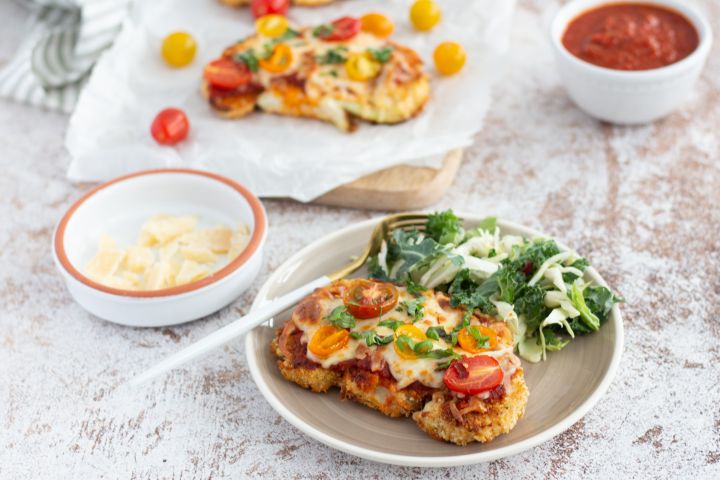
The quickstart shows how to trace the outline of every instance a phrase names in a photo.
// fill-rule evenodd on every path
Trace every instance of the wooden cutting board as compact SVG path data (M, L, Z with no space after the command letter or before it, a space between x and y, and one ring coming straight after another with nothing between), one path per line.
M315 199L312 203L350 208L378 210L412 210L419 209L432 205L442 197L454 180L462 158L462 149L452 150L447 154L440 169L407 165L399 165L382 170L360 178L350 183L341 186Z

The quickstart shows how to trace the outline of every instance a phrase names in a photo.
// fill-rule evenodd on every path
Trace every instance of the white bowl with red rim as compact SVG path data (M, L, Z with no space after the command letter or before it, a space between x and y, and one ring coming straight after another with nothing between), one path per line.
M267 233L267 219L265 211L259 199L247 189L233 180L213 173L187 169L160 169L139 172L114 179L91 190L72 205L58 223L53 238L53 257L71 294L80 305L91 313L105 320L129 326L154 327L184 323L210 314L229 304L251 285L262 265L263 249ZM87 262L96 254L100 237L104 234L116 239L120 246L135 244L142 225L148 218L159 214L182 215L195 215L198 219L198 227L204 228L222 224L235 228L240 224L246 224L251 231L249 242L244 250L227 264L210 275L194 282L170 288L146 291L117 289L95 282L82 273Z
M550 37L560 75L570 98L585 112L598 119L618 124L640 124L654 121L672 112L686 99L696 83L711 49L713 35L707 18L695 8L675 0L643 0L639 1L617 0L575 0L566 4L556 12L550 27ZM569 24L583 13L598 7L615 4L634 4L658 6L678 13L687 19L699 34L699 44L690 55L679 61L663 67L646 70L619 70L598 66L576 57L563 45L562 38Z

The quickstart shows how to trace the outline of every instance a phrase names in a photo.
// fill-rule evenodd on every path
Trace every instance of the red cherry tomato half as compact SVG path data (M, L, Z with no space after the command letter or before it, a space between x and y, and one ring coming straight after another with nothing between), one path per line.
M475 395L495 388L503 382L503 372L498 362L495 358L486 355L482 355L454 361L445 372L443 380L446 386L452 391L468 395Z
M168 108L158 113L153 122L151 128L151 133L154 139L161 145L173 145L181 141L187 137L189 130L189 122L185 113L181 110L174 108Z
M204 72L204 77L211 86L224 90L232 90L242 86L248 84L253 77L246 64L235 62L227 58L219 58L206 65Z
M346 17L342 17L332 22L326 30L318 34L317 37L325 41L343 41L351 38L358 34L361 28L361 23L359 19L347 16Z
M285 15L290 5L290 0L251 0L251 12L256 19L266 15L273 14Z
M398 290L391 284L362 279L358 279L353 281L349 288L345 293L344 298L344 303L350 313L355 317L359 319L365 319L374 318L391 311L396 305L398 301Z

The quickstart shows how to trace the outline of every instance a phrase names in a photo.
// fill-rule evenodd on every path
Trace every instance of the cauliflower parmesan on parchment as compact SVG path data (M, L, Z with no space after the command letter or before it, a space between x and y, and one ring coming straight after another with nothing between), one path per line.
M260 18L256 33L225 49L222 56L205 67L201 91L217 115L228 118L241 118L256 110L287 116L311 118L331 123L342 131L351 132L357 127L357 119L379 124L396 124L406 121L421 112L430 95L430 84L419 55L413 50L376 35L360 30L360 20L350 17L343 17L330 23L307 28L295 28L277 15Z

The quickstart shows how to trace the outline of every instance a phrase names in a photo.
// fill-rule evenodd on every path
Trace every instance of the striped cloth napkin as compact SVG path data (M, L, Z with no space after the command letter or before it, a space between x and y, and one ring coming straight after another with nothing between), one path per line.
M51 110L69 113L73 108L93 66L105 49L111 45L127 13L130 0L19 0L33 10L26 36L14 58L0 70L0 97Z

